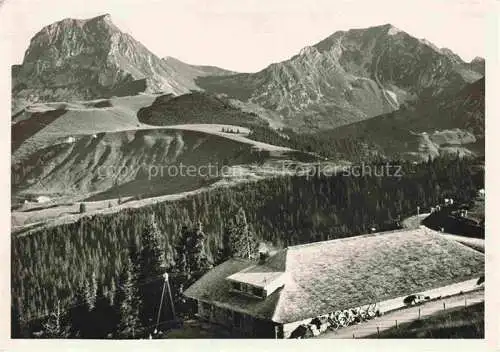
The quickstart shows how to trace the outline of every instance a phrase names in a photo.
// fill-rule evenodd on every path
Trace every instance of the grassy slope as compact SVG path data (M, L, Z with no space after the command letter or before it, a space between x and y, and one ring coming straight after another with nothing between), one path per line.
M110 132L147 127L140 123L136 116L138 110L142 107L150 105L156 97L152 95L139 95L137 96L113 98L97 104L88 104L91 102L83 102L79 104L51 103L34 105L13 119L15 123L12 127L12 139L13 161L17 161L26 157L40 149L51 145L69 136L84 134L94 134L102 132Z
M459 308L440 313L424 319L401 325L397 328L395 327L380 333L380 338L484 338L484 303L479 303L466 308Z
M13 171L13 192L18 193L32 192L50 194L87 194L108 190L125 197L142 193L173 192L191 189L200 182L202 177L166 177L159 177L148 179L149 168L180 164L197 166L210 164L219 166L251 163L259 160L257 154L252 152L252 144L208 133L178 129L147 129L98 134L95 138L87 135L78 136L75 142L54 145L40 150L32 154ZM40 179L40 184L36 183Z
M247 155L253 149L269 151L274 155L290 152L290 148L282 148L248 139L249 130L241 124L267 124L255 114L244 112L219 98L201 93L194 93L178 97L166 96L143 95L69 103L60 102L34 104L13 118L13 156L12 160L13 194L21 192L51 194L68 192L78 195L105 192L98 199L105 197L116 198L118 194L123 197L148 194L152 195L190 190L198 184L189 178L170 179L168 185L139 182L133 177L118 181L122 189L113 189L114 195L108 194L111 189L110 180L99 180L96 176L96 167L129 168L158 159L157 151L172 160L171 150L158 151L158 147L168 149L169 141L158 141L168 135L182 144L182 138L174 136L197 136L190 146L178 146L180 154L182 148L191 148L188 159L181 157L181 162L198 165L202 162L214 161L236 163L248 163L256 160L239 156L244 148ZM152 111L156 119L146 121L158 125L154 126L142 122L144 111ZM241 125L228 127L236 133L222 133L223 122ZM133 130L139 131L143 142L134 141ZM130 150L130 146L141 149L135 153ZM153 143L149 151L144 149L145 145ZM200 122L219 122L219 124L200 124ZM69 137L74 138L75 143L67 143ZM43 181L43 187L32 182ZM172 126L175 121L185 124ZM202 143L201 149L197 143Z

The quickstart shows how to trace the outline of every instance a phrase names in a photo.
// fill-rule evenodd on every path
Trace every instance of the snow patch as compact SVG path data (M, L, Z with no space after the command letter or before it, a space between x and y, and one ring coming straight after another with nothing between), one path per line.
M388 31L388 35L395 35L401 32L401 30L393 26L391 26Z

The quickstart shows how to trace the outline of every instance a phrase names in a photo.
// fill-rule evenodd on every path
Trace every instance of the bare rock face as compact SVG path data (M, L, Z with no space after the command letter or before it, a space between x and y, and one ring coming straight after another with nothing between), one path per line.
M475 57L470 63L470 68L474 71L483 75L485 74L485 59L480 57Z
M421 160L425 160L440 155L484 155L485 127L485 81L484 77L475 82L468 84L462 89L457 92L444 95L419 102L410 108L403 108L393 112L340 127L331 131L324 131L324 137L331 141L348 137L365 143L382 155L388 157Z
M113 24L109 14L86 20L65 19L44 28L33 37L21 65L13 67L13 111L17 110L28 103L43 101L62 101L81 100L106 97L114 95L131 95L140 92L162 92L180 94L199 89L194 82L195 73L191 72L186 77L167 61L160 59L132 37L121 31Z
M337 32L315 45L302 49L299 54L286 61L273 64L259 72L215 77L199 77L196 84L207 90L226 94L234 98L259 104L266 108L275 110L284 115L288 125L299 128L318 129L335 127L396 110L402 105L421 99L426 99L450 91L458 91L467 84L481 78L481 74L473 70L455 54L448 49L440 49L427 41L415 38L391 25L385 25L369 28Z

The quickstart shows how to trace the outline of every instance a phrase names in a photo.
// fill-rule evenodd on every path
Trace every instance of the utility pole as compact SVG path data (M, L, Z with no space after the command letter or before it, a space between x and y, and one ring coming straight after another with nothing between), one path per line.
M160 319L162 308L164 297L164 295L167 283L168 278L168 274L166 272L164 275L164 281L160 303L157 317L156 326L154 333L155 335L158 331L158 327Z
M159 325L162 308L165 292L167 289L169 295L171 306L173 317L174 319L175 317L175 310L172 296L169 281L169 277L168 273L163 273L164 281L163 287L159 309L157 317L156 327L154 331L155 335L158 331L158 327Z
M173 315L173 319L175 319L175 315L176 316L174 304L172 296L171 288L169 282L169 278L168 273L165 273L164 276L168 291L170 300L172 313Z

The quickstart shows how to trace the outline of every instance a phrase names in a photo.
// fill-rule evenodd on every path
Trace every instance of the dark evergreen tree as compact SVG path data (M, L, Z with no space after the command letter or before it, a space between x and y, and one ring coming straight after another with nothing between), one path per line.
M46 321L42 324L43 328L43 337L50 338L65 338L69 337L70 331L70 327L67 320L66 314L61 310L60 306L60 302L58 300L57 306L55 311L51 313Z
M119 299L118 303L119 307L119 322L117 327L116 336L118 338L122 338L126 339L131 338L135 338L139 332L140 323L139 318L139 305L138 292L136 284L135 272L132 260L129 258L121 276L119 294Z
M160 234L155 217L151 215L150 222L146 227L143 232L141 240L141 247L137 260L134 264L137 268L137 276L140 307L140 318L143 326L152 327L158 313L158 309L163 285L163 275L167 270L164 258L164 252L160 246Z
M206 253L204 244L206 237L202 229L201 222L196 227L191 229L186 226L183 227L180 235L175 247L176 253L176 270L177 272L185 275L189 281L193 276L199 276L199 274L205 272L211 265Z
M20 338L21 336L21 324L18 305L12 302L11 307L11 338Z
M190 233L190 239L188 240L187 255L188 271L195 276L199 276L200 273L203 273L210 267L210 263L205 250L205 244L206 236L203 231L201 222L198 222L198 225Z
M219 250L217 255L217 259L215 264L219 264L225 261L234 256L235 252L234 251L234 247L232 243L236 229L234 224L233 219L230 219L228 223L224 226L222 237L222 246Z
M86 302L90 311L92 311L95 307L97 296L98 286L97 277L95 271L93 271L91 277L91 279L89 283L87 283L88 287L86 291L87 296L86 297Z
M251 259L256 257L258 250L259 244L254 234L251 230L247 220L245 212L243 208L239 208L235 218L235 224L230 231L230 241L233 247L232 252L233 256L243 258Z
M93 324L92 325L92 338L99 338L99 339L112 337L118 323L118 316L115 311L111 305L102 285L99 285L97 293L97 298L95 307L91 314Z

